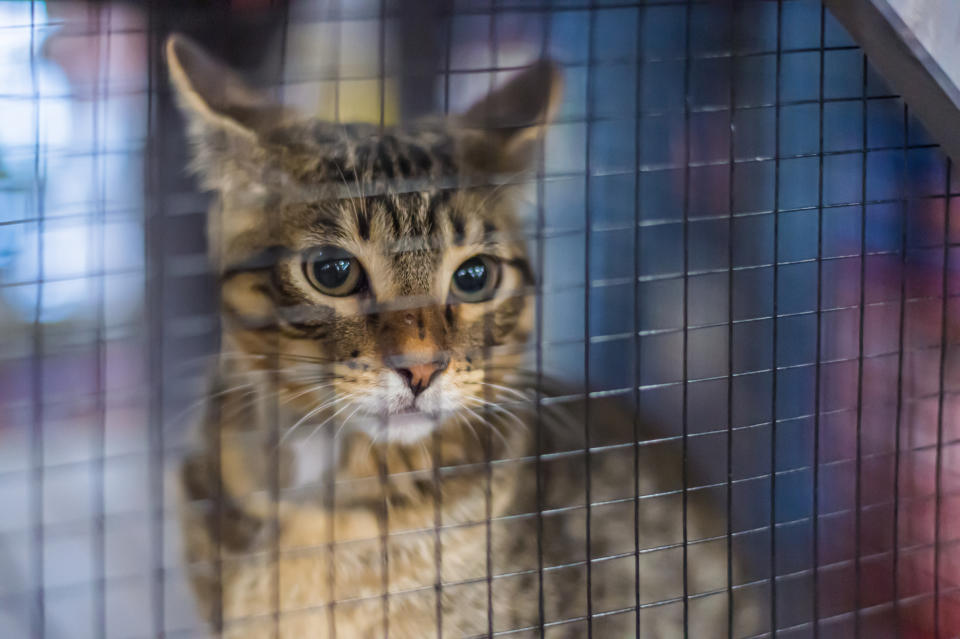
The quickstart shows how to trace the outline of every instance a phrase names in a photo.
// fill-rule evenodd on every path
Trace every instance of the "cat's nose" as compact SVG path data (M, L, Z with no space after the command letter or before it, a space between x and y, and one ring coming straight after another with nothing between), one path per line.
M445 358L441 359L439 358L430 362L411 365L404 367L394 367L394 369L405 381L415 397L424 391L448 366L449 360Z

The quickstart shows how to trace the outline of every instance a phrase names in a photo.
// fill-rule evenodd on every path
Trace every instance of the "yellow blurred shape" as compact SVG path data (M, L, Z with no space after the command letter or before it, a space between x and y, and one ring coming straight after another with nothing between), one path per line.
M381 122L381 101L380 97L381 81L377 79L365 79L361 80L344 80L339 83L338 103L339 107L339 119L343 122L366 122L378 124ZM387 78L383 82L385 97L383 104L383 123L387 125L396 124L398 113L398 89L396 80ZM331 118L336 114L330 113Z

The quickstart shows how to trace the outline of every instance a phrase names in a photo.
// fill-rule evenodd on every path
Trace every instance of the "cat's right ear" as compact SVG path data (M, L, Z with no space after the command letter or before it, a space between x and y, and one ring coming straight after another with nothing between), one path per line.
M203 178L205 187L222 191L227 191L255 181L255 173L262 164L257 161L262 154L258 141L259 134L268 126L276 124L284 115L283 108L267 96L251 87L235 72L209 54L191 40L179 33L168 37L165 48L171 81L178 103L188 122L188 133L194 149L193 167Z
M462 143L467 163L483 170L511 172L521 170L529 166L539 141L559 108L563 91L563 79L560 66L545 58L516 74L508 81L477 102L459 117L458 124L466 133Z

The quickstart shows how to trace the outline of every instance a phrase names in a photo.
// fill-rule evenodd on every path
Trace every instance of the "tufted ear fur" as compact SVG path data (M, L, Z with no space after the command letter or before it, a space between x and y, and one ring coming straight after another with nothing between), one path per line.
M188 132L194 148L193 168L202 176L205 187L224 192L254 183L263 153L258 144L258 137L265 130L279 123L285 116L284 108L270 98L252 88L236 73L204 51L201 47L183 35L173 34L166 41L166 53L171 81L180 107L188 122Z
M497 172L512 172L527 168L534 155L538 142L555 115L561 102L563 90L562 72L553 61L541 60L516 75L473 105L459 117L458 124L465 131L464 152L467 163L479 169Z

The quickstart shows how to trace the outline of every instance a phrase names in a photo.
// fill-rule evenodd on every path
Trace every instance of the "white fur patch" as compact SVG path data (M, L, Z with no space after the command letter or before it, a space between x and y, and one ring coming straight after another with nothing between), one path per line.
M452 412L459 406L458 392L449 382L446 375L441 374L433 384L416 398L401 377L393 371L384 371L376 388L367 396L358 402L365 408L363 416L358 415L349 423L349 428L361 430L377 441L394 442L405 444L413 443L426 437Z
M291 441L291 447L295 454L294 474L292 480L293 486L298 487L319 482L330 469L332 459L336 456L330 456L329 447L336 444L327 436L318 436Z

